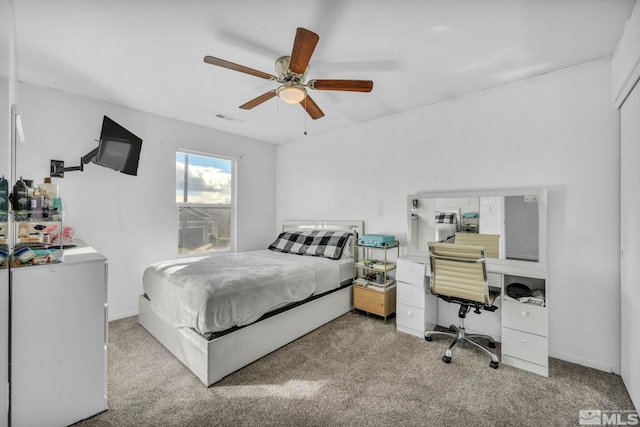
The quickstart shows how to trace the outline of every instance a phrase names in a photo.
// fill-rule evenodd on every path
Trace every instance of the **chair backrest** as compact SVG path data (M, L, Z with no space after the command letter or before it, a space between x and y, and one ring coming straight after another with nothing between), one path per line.
M456 243L442 243L428 242L429 250L431 274L430 279L430 289L432 294L437 295L453 297L488 304L490 300L485 261L485 248L477 245L464 245Z
M484 246L486 257L491 258L499 258L499 243L500 235L496 234L484 234L461 232L455 234L455 244L472 245Z

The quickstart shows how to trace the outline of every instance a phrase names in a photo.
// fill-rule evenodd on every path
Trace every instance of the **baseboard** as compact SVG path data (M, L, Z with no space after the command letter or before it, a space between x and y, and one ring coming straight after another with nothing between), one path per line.
M567 354L554 351L550 349L549 352L549 357L551 357L583 366L592 368L606 372L613 373L620 375L620 372L616 372L611 365L590 360Z

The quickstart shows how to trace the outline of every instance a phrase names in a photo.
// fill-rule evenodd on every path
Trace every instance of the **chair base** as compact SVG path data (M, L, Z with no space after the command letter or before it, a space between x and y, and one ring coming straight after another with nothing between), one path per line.
M449 328L451 332L439 331L427 331L425 334L425 340L432 341L432 335L444 335L454 338L442 358L445 363L450 363L453 348L460 343L465 341L470 343L476 347L488 353L491 357L490 367L497 369L499 365L499 361L498 358L489 348L496 348L495 341L491 336L478 334L466 334L463 321L463 318L461 318L460 326L451 325ZM488 348L479 343L477 339L484 339L488 340Z

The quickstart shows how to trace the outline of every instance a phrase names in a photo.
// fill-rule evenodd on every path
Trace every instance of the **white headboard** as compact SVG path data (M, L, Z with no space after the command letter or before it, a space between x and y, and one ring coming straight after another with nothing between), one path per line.
M358 220L284 220L282 223L282 231L319 230L353 231L356 238L364 233L364 221Z

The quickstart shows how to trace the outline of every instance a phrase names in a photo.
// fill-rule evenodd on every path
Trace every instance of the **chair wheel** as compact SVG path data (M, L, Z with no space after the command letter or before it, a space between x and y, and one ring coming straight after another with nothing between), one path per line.
M494 369L498 369L499 363L495 361L491 361L490 363L490 367Z
M494 349L496 348L496 344L493 342L489 342L488 345L488 347Z
M432 336L425 336L425 340L429 342L433 341L433 340Z
M448 364L449 363L451 362L451 357L445 356L442 357L443 362Z

